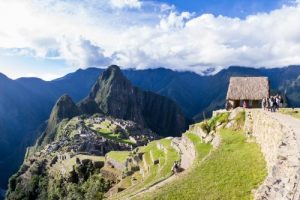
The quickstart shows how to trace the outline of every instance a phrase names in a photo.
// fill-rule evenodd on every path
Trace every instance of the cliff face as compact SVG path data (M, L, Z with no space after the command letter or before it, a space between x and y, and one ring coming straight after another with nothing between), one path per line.
M169 136L167 135L177 136L181 134L185 129L187 125L185 117L179 107L171 100L166 97L155 94L151 92L145 92L133 86L127 78L122 73L118 66L110 66L100 77L92 89L88 97L83 100L79 105L79 107L82 113L87 113L92 114L100 111L107 115L127 120L131 120L149 128L163 136Z

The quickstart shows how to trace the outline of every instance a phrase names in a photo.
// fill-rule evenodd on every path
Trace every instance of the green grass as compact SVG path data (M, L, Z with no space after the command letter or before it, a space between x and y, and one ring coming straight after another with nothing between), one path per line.
M186 132L185 135L186 136L192 141L196 150L196 163L199 162L201 162L204 157L209 153L212 147L210 144L208 144L202 143L201 138L196 135L190 132Z
M206 131L204 132L208 133L213 130L215 130L218 123L221 124L225 124L229 121L228 120L230 113L228 112L224 112L226 113L221 113L210 119L201 123L200 124L201 127L203 131Z
M300 109L285 108L281 108L279 111L284 114L287 114L299 119L300 119Z
M125 162L129 156L131 152L129 151L112 151L108 153L107 152L107 156L119 162L124 163L125 163Z
M144 158L146 162L149 167L149 171L144 178L140 177L138 179L138 183L132 186L120 193L119 193L112 197L112 199L125 199L136 192L144 188L147 188L163 179L168 178L171 174L171 169L174 162L180 159L180 157L175 149L171 148L171 139L161 139L163 140L154 141L150 143L146 146L140 148L139 152L144 152ZM166 148L167 153L157 147L158 142ZM155 161L156 160L159 159L160 163L155 166L151 158L150 151ZM141 163L141 168L143 168L143 163Z
M201 162L205 154L209 149L208 147L203 145L191 132L186 134L196 145L198 154L197 156L197 160L190 172L181 179L171 184L169 184L159 189L152 193L139 198L140 199L178 199L199 200L197 199L214 200L218 199L227 200L235 200L252 199L252 195L251 190L259 186L265 178L267 174L265 161L259 147L256 143L247 143L246 138L242 133L230 130L221 130L222 143L218 149L212 151L210 155L206 160Z
M128 139L124 139L120 138L120 134L119 133L111 132L110 130L106 129L102 129L98 130L98 133L105 138L116 141L121 143L134 144L134 142Z

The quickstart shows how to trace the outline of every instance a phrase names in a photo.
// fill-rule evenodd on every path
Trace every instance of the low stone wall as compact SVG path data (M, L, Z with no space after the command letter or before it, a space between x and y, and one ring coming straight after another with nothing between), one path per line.
M256 138L256 142L261 146L261 150L264 155L267 164L268 176L260 187L256 190L254 195L256 199L260 200L265 199L275 200L292 199L297 199L295 196L297 192L298 182L298 173L300 169L299 164L299 148L296 139L293 135L293 132L283 124L280 124L275 118L260 110L247 110L245 127L248 134L253 136Z

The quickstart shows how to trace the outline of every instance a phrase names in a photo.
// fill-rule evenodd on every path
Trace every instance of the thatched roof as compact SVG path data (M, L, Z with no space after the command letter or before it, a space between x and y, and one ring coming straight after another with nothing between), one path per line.
M232 100L260 100L268 96L269 96L269 82L267 77L231 77L227 94L227 99Z

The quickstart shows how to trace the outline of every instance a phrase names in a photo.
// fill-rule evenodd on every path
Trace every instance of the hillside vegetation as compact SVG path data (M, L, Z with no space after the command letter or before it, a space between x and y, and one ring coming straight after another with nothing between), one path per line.
M185 133L193 142L196 147L197 152L197 156L193 166L187 174L180 179L168 184L152 193L137 197L134 199L207 199L211 200L218 199L226 200L239 199L252 199L252 190L258 187L265 178L267 174L265 161L258 145L252 142L248 142L242 130L220 129L219 133L222 140L220 146L209 154L210 146L202 143L198 135L191 132ZM236 119L240 119L244 113L237 115ZM207 155L204 160L202 158Z

